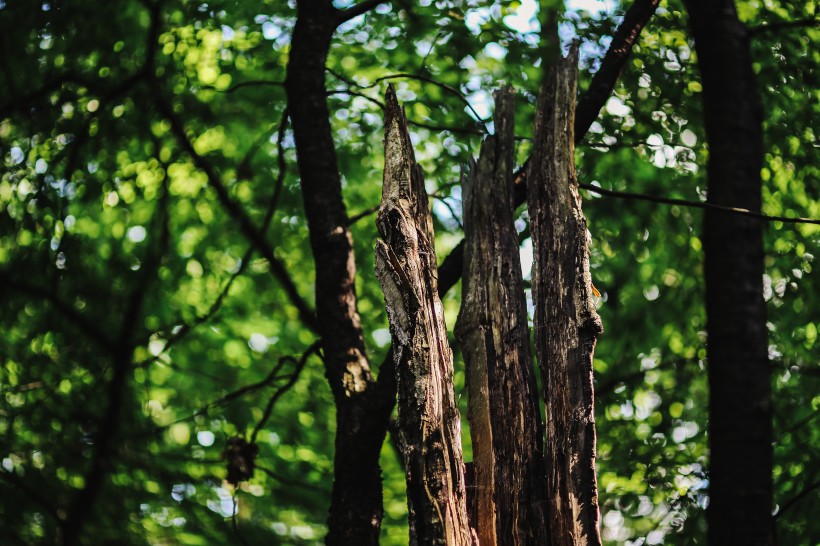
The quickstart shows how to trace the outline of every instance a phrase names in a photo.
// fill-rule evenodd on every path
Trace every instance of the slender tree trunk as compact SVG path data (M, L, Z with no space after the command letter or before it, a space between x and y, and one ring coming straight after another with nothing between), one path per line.
M772 514L772 450L771 379L767 348L766 312L762 292L763 258L762 226L759 220L707 210L705 214L704 241L708 344L707 348L710 395L709 439L711 455L708 518L709 543L716 546L728 544L769 545L774 543L774 526ZM708 200L712 203L759 211L761 200L760 171L763 157L762 108L752 65L747 31L740 21L731 0L689 0L687 4L702 78L705 124L710 153L708 168Z
M441 302L437 293L436 261L432 222L420 166L415 161L404 115L391 86L387 94L385 118L385 166L383 192L377 223L384 241L378 241L376 248L376 271L384 293L394 345L393 350L398 379L399 429L404 444L411 545L469 546L476 543L468 523L461 441L460 417L454 399L452 359Z
M382 485L378 458L387 428L389 411L372 412L369 406L374 388L364 345L355 289L355 263L330 124L325 88L325 64L338 13L328 0L308 2L303 0L298 3L298 15L293 35L286 84L289 111L292 119L302 191L316 271L316 306L327 376L336 403L337 419L334 464L334 477L327 544L359 546L378 544L382 514Z
M552 546L600 545L600 540L595 463L595 435L592 368L594 346L602 327L593 302L590 280L586 223L582 213L574 165L574 118L577 75L577 47L573 47L569 56L548 69L538 100L534 144L528 177L528 201L534 252L533 283L535 351L542 372L546 412L546 445L548 506Z
M512 87L496 92L495 135L483 141L479 160L462 179L464 212L465 248L462 304L456 331L465 358L474 474L469 493L477 498L470 501L476 508L473 521L481 546L504 545L546 545L547 541L545 464L543 449L543 432L538 405L538 395L530 354L528 321L519 256L519 243L513 221L514 95Z

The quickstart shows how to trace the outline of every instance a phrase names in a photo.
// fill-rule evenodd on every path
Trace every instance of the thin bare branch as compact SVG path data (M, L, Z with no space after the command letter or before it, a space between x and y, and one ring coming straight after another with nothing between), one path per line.
M196 151L185 130L184 125L171 106L162 96L160 90L155 86L154 92L157 105L161 112L170 123L172 132L180 145L192 159L196 167L205 174L223 207L238 224L243 234L255 247L262 257L268 261L272 272L284 289L291 303L296 307L303 322L310 328L316 332L317 326L315 313L299 293L284 264L276 257L272 247L265 237L263 232L255 226L246 212L230 195L227 189L213 165L203 156Z
M434 85L454 95L468 108L475 118L474 121L480 124L483 128L483 134L489 134L490 132L485 120L480 116L466 97L461 91L454 87L430 77L416 74L406 73L389 74L378 78L369 84L360 84L349 78L337 72L330 69L326 69L331 74L351 87L355 87L361 90L370 89L376 87L379 83L396 79L407 79L420 81ZM380 106L384 109L384 104Z
M801 491L783 503L779 511L774 516L775 520L779 519L785 512L796 505L797 503L820 487L820 479L808 485Z
M744 216L770 221L777 221L785 223L820 225L820 219L786 216L768 215L752 211L744 208L724 206L708 202L693 201L681 199L647 195L638 193L611 190L584 183L579 183L579 187L591 192L601 195L623 199L639 200L671 205L676 205L691 208L709 209L737 215Z
M222 306L233 284L245 271L252 258L255 247L252 243L239 261L239 266L227 281L207 312L188 323L184 323L174 328L161 352L150 358L136 364L136 366L144 367L156 361L195 328L207 322L213 318ZM268 228L278 205L286 174L286 163L284 155L283 141L288 119L288 111L285 107L282 115L277 134L278 170L275 188L270 201L260 230L264 234ZM170 330L171 328L160 329L159 332Z
M364 218L372 215L378 211L380 205L376 205L365 210L352 216L348 220L348 225L351 225L356 222Z
M288 381L282 386L272 395L265 409L262 417L259 421L251 434L249 443L254 444L259 433L267 422L277 401L289 390L294 386L300 375L309 357L313 354L318 352L322 344L321 340L315 342L309 347L298 361L295 361L295 367Z
M769 32L803 28L820 28L820 18L814 17L791 21L780 21L756 26L748 28L748 33L750 37L755 37L761 34Z

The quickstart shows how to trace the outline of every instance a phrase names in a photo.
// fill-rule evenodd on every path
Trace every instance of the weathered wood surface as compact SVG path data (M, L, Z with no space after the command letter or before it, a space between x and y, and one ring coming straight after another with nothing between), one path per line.
M461 309L455 332L465 358L474 472L468 493L475 508L474 525L481 546L547 544L547 526L545 508L546 490L542 427L538 405L539 400L530 353L528 320L519 255L519 244L513 216L514 118L514 93L511 87L496 92L495 135L483 141L479 159L461 179L465 237L465 252Z
M383 290L394 344L393 351L398 383L399 432L404 440L411 545L433 545L464 546L477 544L468 524L459 414L454 399L452 355L448 342L442 307L437 291L437 272L432 223L421 170L415 160L404 114L391 87L387 91L385 118L385 166L382 201L376 222L383 239L376 245L376 272Z
M574 114L577 79L577 47L573 47L568 58L559 62L548 70L538 99L533 150L528 177L528 201L534 252L533 283L535 350L542 373L546 412L546 443L548 506L552 546L596 546L601 544L595 468L595 434L592 365L594 347L602 326L594 305L590 279L586 222L582 213L574 165Z

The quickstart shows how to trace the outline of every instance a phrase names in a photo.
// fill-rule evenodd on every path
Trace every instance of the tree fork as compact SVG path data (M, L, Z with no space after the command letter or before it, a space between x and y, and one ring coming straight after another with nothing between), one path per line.
M601 544L595 463L595 433L592 367L594 347L602 326L594 305L589 271L588 238L574 167L574 121L578 53L577 45L572 47L569 56L548 68L537 102L534 145L529 166L527 194L534 250L533 283L535 349L542 375L546 412L546 453L549 526L552 546L596 546Z

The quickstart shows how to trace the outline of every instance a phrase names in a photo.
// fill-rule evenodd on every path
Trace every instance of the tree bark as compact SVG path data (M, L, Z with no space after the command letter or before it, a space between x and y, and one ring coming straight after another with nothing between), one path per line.
M357 546L378 544L381 521L383 515L381 474L378 462L380 449L385 437L390 410L372 411L373 383L365 349L355 290L355 262L331 129L325 89L325 64L338 13L329 0L298 2L297 22L294 29L286 82L289 109L292 120L302 192L316 272L316 303L318 328L321 336L327 377L333 394L337 412L333 483L327 544Z
M519 256L519 244L513 218L514 114L514 90L507 88L496 92L495 135L483 141L478 162L472 164L469 174L462 178L465 240L465 251L461 310L455 331L465 358L474 472L469 492L477 498L470 503L476 507L473 523L481 545L547 545L545 461L543 450L543 430L538 405L538 395L530 354L528 321Z
M763 257L762 225L759 220L706 209L704 225L704 249L706 292L708 377L710 390L709 437L711 454L708 517L708 540L711 545L733 544L770 545L774 543L774 521L772 515L772 442L771 377L768 359L765 303L762 294ZM747 30L738 19L732 0L688 1L687 5L703 84L703 99L706 133L710 151L708 167L708 202L759 211L761 200L760 172L763 156L762 109L752 64Z
M573 47L568 58L563 59L548 69L537 103L535 136L528 177L528 201L534 252L533 283L535 350L542 374L546 411L546 444L548 507L552 546L600 545L599 519L595 462L594 396L592 378L592 364L594 347L602 327L592 299L586 223L582 213L574 165L574 117L577 80L577 47Z
M420 166L415 161L404 114L391 87L387 91L385 118L385 166L382 202L376 222L384 241L378 241L376 248L376 271L384 293L394 345L393 352L398 381L399 429L404 444L411 545L469 546L476 544L467 520L464 471L460 434L460 416L454 401L452 355L448 342L441 302L437 293L436 262L432 222Z

